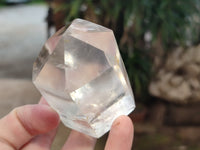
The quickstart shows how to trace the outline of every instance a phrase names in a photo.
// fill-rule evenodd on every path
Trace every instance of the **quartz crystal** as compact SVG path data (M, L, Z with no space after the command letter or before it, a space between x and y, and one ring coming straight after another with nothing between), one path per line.
M109 130L114 120L121 115L127 115L134 110L135 106L134 98L127 74L119 52L117 44L112 30L85 20L79 19L75 19L68 28L64 27L48 39L33 66L33 82L52 108L57 111L63 123L68 127L93 137L99 138Z

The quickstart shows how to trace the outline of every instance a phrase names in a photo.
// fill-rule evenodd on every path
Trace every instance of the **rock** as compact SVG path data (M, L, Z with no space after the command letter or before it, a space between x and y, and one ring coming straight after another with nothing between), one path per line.
M169 98L173 100L177 100L177 102L185 101L185 99L189 98L191 95L191 93L188 83L185 81L181 83L180 86L176 87L174 87L167 93Z
M194 77L198 76L200 72L199 65L195 64L196 63L192 63L184 66L184 70L189 76Z
M197 90L199 90L200 88L200 81L199 83L198 79L194 78L192 78L188 80L188 82L192 89Z
M183 81L183 78L180 76L175 76L172 78L171 79L169 82L172 86L178 87Z
M189 103L200 102L200 77L199 79L200 73L200 44L199 46L190 48L186 50L182 48L178 48L173 51L169 53L163 64L155 75L150 84L149 89L150 94L157 97L165 100L170 102L184 104Z
M149 89L151 94L158 97L163 98L168 101L173 102L175 101L177 103L184 103L188 102L186 100L192 96L190 88L187 82L185 81L184 80L181 84L181 78L177 78L173 79L173 81L169 80L172 78L166 77L168 75L164 76L163 77L160 81L162 82L158 83L150 84L150 89Z
M177 61L177 58L181 56L183 50L181 49L183 48L177 48L176 51L174 51L173 55L170 57L171 58L166 60L166 64L165 64L169 70L173 70L180 67L181 66L183 62L179 61Z

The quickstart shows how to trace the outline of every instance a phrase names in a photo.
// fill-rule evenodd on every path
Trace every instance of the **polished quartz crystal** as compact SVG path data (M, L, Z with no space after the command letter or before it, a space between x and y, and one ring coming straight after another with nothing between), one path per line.
M48 39L33 66L33 82L52 108L57 111L63 123L68 127L93 137L99 138L109 130L114 120L121 115L127 115L134 110L135 106L134 98L127 74L119 52L117 44L112 30L85 20L79 19L75 19L68 28L65 27L61 29L50 38Z

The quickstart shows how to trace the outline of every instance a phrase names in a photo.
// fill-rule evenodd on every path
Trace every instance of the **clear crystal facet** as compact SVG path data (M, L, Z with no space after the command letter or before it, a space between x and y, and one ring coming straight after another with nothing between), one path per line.
M80 19L75 19L67 30L65 27L61 29L50 38L45 44L33 66L33 82L52 108L53 108L58 112L63 123L68 127L94 137L100 137L105 133L110 130L113 121L120 115L127 115L134 110L135 106L134 99L127 74L117 46L113 32L109 29L99 25Z

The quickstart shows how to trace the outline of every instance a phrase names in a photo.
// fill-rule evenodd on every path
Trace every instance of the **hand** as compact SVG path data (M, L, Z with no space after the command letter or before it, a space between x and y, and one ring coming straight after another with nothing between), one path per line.
M48 105L44 99L42 98L39 104L33 105L28 105L16 108L12 111L6 116L0 120L0 149L3 150L50 150L51 145L53 140L56 133L56 129L59 124L59 117L57 113L52 109ZM133 126L132 122L129 117L125 116L121 116L115 120L112 126L105 148L105 150L130 150L132 145L133 135ZM70 134L68 139L61 150L93 150L96 143L96 139L85 135L76 131L72 131Z

